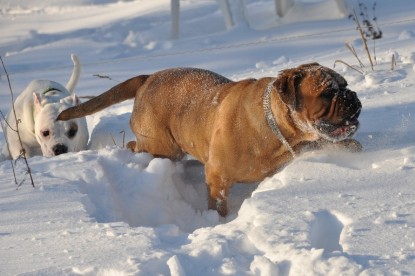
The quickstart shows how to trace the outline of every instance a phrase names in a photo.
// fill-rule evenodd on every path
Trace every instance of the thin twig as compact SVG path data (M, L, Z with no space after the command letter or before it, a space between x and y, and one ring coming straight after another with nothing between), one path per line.
M5 123L6 123L7 127L11 129L12 131L17 132L17 130L13 129L13 128L8 122L5 116L4 117L4 113L0 110L0 114ZM19 122L20 124L20 121Z
M80 99L87 99L89 100L96 97L94 96L76 96Z
M25 180L25 177L24 179L20 181L20 182L17 186L17 188L20 188L23 184ZM25 173L28 174L28 172Z
M93 74L94 78L95 77L106 79L112 80L109 76L98 74Z
M21 149L22 156L25 162L27 170L27 172L29 175L31 181L32 187L35 187L30 167L26 156L26 152L23 146L19 131L19 126L20 120L17 119L16 110L14 104L14 96L11 85L10 79L4 63L2 58L0 55L0 58L5 74L7 78L8 83L12 101L12 109L13 113L16 123L16 131L20 145Z
M117 144L112 134L110 134L112 140L115 146L117 146Z
M11 156L10 148L9 145L8 140L6 136L5 126L0 122L1 127L5 138L7 150L9 152L9 156ZM15 184L18 185L15 169L15 167L12 159L10 157L10 160L12 168ZM0 111L1 114L4 119L3 113ZM7 123L6 119L5 122Z
M120 81L114 79L109 76L105 75L97 74L93 74L94 77L98 77L98 78L111 80L116 82L120 83Z
M361 74L363 74L363 72L357 69L345 62L341 60L336 60L334 63L334 68L336 64L337 63L341 63L358 72Z
M119 133L122 133L122 148L125 148L125 130L123 130Z
M391 67L392 72L394 70L396 65L397 65L395 56L394 53L392 56Z

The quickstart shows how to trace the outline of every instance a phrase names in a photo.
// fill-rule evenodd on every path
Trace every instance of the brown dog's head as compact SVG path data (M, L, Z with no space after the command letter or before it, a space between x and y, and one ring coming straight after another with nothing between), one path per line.
M297 123L303 130L313 132L320 137L336 142L353 136L359 127L358 117L360 113L362 105L355 92L348 89L346 80L340 75L334 71L317 63L310 63L295 68L282 71L273 85L277 90L283 102L288 105L298 121Z

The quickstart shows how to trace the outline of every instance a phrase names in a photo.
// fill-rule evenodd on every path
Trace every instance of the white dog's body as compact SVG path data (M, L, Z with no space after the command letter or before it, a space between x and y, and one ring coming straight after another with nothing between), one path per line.
M17 118L21 121L18 126L21 141L27 157L31 157L36 155L53 156L68 152L78 151L86 149L89 136L85 118L76 119L66 122L56 121L57 115L62 111L79 103L79 101L73 91L79 79L80 73L80 66L78 58L74 55L71 56L74 64L74 68L70 79L65 87L56 82L45 80L33 80L20 95L16 99L14 103ZM10 128L16 129L16 122L12 108L6 118L10 127L5 128L5 135L8 144L9 150L4 145L2 153L6 158L10 156L13 159L17 159L21 154L21 147L17 133Z

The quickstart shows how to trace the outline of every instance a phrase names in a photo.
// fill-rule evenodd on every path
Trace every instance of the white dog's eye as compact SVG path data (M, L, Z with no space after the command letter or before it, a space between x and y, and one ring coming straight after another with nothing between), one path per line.
M48 88L47 90L43 92L43 95L47 95L52 96L57 94L61 92L59 89L55 88Z
M73 138L76 135L78 130L78 126L74 123L71 123L69 131L68 130L67 135L69 138Z
M50 131L48 130L44 131L42 131L42 134L44 137L48 137L50 135Z

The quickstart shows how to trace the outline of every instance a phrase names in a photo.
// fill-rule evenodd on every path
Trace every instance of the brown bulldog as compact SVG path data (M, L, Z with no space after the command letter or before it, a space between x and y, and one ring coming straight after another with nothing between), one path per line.
M130 124L132 130L136 136L136 141L128 142L128 147L135 152L148 152L156 156L178 160L188 153L204 164L209 197L208 208L217 210L220 215L227 216L227 199L230 188L235 182L257 182L274 173L291 159L305 146L327 143L336 143L357 150L361 147L358 141L350 139L358 128L361 104L355 93L346 88L347 84L344 78L334 71L315 63L311 63L283 71L275 78L248 79L235 82L215 73L206 70L189 68L179 68L163 70L150 75L143 75L132 78L112 88L106 92L80 105L65 110L58 116L58 120L67 120L81 117L95 113L109 106L125 100L135 98Z

